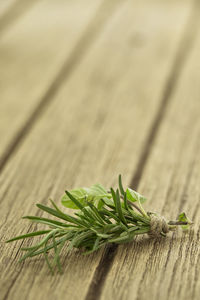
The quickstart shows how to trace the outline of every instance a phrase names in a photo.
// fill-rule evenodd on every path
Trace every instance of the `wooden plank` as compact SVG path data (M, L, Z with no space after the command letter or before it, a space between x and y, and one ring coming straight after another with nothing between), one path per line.
M37 0L33 1L19 0L2 0L0 3L0 35L2 35L11 25L15 25L14 24L18 18L22 16L25 12L27 12L30 7L37 2Z
M126 246L119 246L112 267L106 279L101 299L157 299L199 299L200 289L200 272L199 268L200 258L199 236L200 228L199 220L200 206L200 191L199 187L200 177L199 171L200 167L199 153L200 149L200 124L199 115L200 109L199 92L200 64L198 59L200 48L200 36L198 30L191 54L178 81L178 85L174 91L157 137L150 154L139 185L139 191L148 197L147 210L159 212L168 219L175 220L180 212L185 211L194 222L193 230L186 234L179 230L165 239L153 240L146 237ZM199 29L198 21L194 24ZM196 15L197 21L200 16Z
M19 3L20 0L8 0L4 1L4 0L0 2L0 21L3 16L4 19L4 17L12 8L15 4L15 3Z
M183 28L188 18L190 6L188 2L177 1L179 10L164 3L153 1L148 5L143 1L124 1L117 9L97 41L90 49L84 59L79 65L76 70L62 87L44 114L35 125L19 149L8 162L0 177L2 201L3 210L0 211L1 227L1 234L4 240L14 235L27 231L27 223L19 220L20 216L37 213L34 203L39 202L47 203L47 199L50 195L55 199L59 199L64 189L74 186L86 186L96 181L109 186L117 181L115 177L120 172L124 175L125 181L129 181L132 175L132 171L136 169L138 160L150 127L156 114L161 94L175 57L177 49L183 33ZM43 260L32 260L22 265L17 265L16 260L20 255L18 249L22 243L18 242L13 246L1 244L1 255L0 259L1 267L0 279L2 284L1 291L4 299L34 299L36 294L38 299L51 299L64 297L76 299L84 298L86 294L97 267L102 258L104 250L87 257L82 257L80 253L74 251L65 255L63 261L65 272L64 276L57 275L54 277L48 276L46 266ZM155 18L155 8L159 15L159 19Z
M90 0L82 1L78 0L72 1L54 1L44 0L46 1L40 1L33 6L32 9L17 22L14 27L7 31L0 40L0 87L1 91L0 112L0 165L3 163L18 138L31 115L41 102L43 96L47 90L55 81L57 75L64 64L72 60L72 56L76 48L81 52L82 50L81 45L77 44L82 36L87 37L86 27L96 17L96 13L102 1L98 0L94 1ZM100 10L101 15L103 6Z
M1 1L0 4L0 18L12 7L13 3L14 3L18 0L9 0L5 1Z

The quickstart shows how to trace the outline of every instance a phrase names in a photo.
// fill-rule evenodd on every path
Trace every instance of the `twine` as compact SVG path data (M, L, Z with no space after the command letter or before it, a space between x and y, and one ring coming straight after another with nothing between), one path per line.
M155 237L161 236L159 235L162 233L166 234L170 231L169 226L165 218L162 216L151 213L149 213L150 221L150 230L149 235Z

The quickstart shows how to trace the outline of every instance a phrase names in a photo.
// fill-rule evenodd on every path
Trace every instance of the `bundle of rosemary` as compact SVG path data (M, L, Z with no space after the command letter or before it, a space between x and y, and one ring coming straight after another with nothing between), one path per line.
M19 261L23 261L27 258L42 254L44 255L48 266L53 274L53 267L57 266L58 270L62 272L60 260L60 252L67 241L68 243L68 249L76 248L80 248L84 249L84 254L89 254L110 243L115 243L119 244L129 242L133 240L135 236L146 233L152 236L165 236L170 231L175 229L177 225L181 225L183 229L187 229L192 222L186 216L184 212L180 214L177 221L171 221L167 222L164 218L154 213L146 212L142 205L147 199L129 187L124 191L120 174L119 179L119 188L115 191L112 187L109 192L101 184L96 184L89 188L82 188L66 191L61 201L64 206L75 210L74 215L72 216L61 211L51 199L53 208L48 207L41 204L37 204L38 208L57 218L58 220L34 216L25 216L24 219L28 219L34 222L43 224L48 226L47 230L38 231L15 237L6 242L10 242L21 239L24 239L36 236L44 235L40 242L30 247L24 247L20 249L26 252ZM51 263L48 257L48 251L53 249L53 259Z

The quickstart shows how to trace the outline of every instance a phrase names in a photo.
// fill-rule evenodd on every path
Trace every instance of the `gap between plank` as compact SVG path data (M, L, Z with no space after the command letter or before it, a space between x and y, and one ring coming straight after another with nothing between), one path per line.
M34 125L38 117L42 115L46 106L51 102L61 86L64 83L74 70L76 66L81 60L87 50L98 36L98 35L105 25L108 19L112 14L121 0L115 0L108 3L107 0L104 0L101 4L92 20L88 25L80 40L79 40L69 56L64 63L63 66L58 73L41 99L39 104L32 113L30 117L22 128L18 132L18 133L8 147L7 151L5 152L0 161L0 171L1 173L6 164L15 151ZM23 268L21 268L18 273L14 278L11 283L3 300L8 299L9 295L19 276ZM112 256L112 249L109 254ZM106 257L109 257L109 255L106 254ZM104 272L101 266L102 271ZM101 272L101 270L98 271Z
M146 165L152 149L152 147L158 134L161 124L166 112L173 94L177 85L179 77L183 68L187 58L192 48L193 43L195 39L196 33L198 29L198 19L199 15L198 11L199 7L198 2L200 0L195 0L187 23L183 35L182 39L179 45L167 80L163 90L163 93L158 110L151 127L145 143L143 149L144 149L138 161L135 174L133 176L130 183L130 187L137 190ZM109 272L112 267L115 257L117 253L118 245L113 245L105 249L105 253L101 259L96 269L91 283L88 290L85 300L99 300L101 297L101 293L103 289L104 283Z
M59 71L56 76L52 81L44 95L42 97L39 103L32 113L29 118L25 123L19 130L10 143L7 148L4 152L0 160L0 173L3 170L7 162L15 151L24 138L30 131L39 116L41 116L45 109L50 103L54 98L59 89L62 85L69 77L75 69L77 65L81 60L86 52L98 36L108 20L113 13L119 3L122 2L121 0L109 1L104 0L101 4L96 13L92 19L87 26L85 31L75 46L72 50L68 58L64 61L63 65Z
M2 16L0 19L0 34L2 35L3 32L8 28L21 16L25 13L27 12L28 8L30 8L30 6L38 2L37 1L37 0L32 1L24 0L16 0L11 6Z

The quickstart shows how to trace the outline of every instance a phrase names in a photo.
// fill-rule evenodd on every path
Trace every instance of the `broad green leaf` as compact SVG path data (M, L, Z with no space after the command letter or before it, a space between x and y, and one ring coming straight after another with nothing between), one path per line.
M83 188L77 188L79 189L74 189L70 191L70 194L78 201L84 206L87 204L86 201L88 197L88 195L87 191ZM67 194L66 194L62 197L61 202L65 207L74 209L78 209L78 207L76 205Z
M107 197L107 198L111 198L111 194L107 192L105 188L102 185L98 184L94 184L96 185L93 185L89 188L85 188L86 191L89 197L90 198L88 199L93 198L93 200L95 200Z
M66 191L65 192L66 194L69 198L74 204L78 209L83 210L84 206L84 204L83 206L80 200L76 199L77 198L73 196L70 192Z
M89 188L80 188L71 190L70 193L82 206L86 206L88 201L93 203L94 205L100 209L103 205L104 203L100 199L111 198L111 194L107 192L103 186L99 184L95 184ZM72 200L69 196L70 195L65 194L62 198L61 201L64 206L70 208L74 209L78 209L79 208Z
M88 195L88 201L93 203L98 209L101 209L103 207L104 203L101 199L106 199L111 198L111 194L107 192L105 188L101 185L100 184L96 184L92 186L89 188L84 189L87 191Z
M129 188L128 187L126 191L127 199L132 202L138 202L143 203L147 200L146 199L145 197L141 195L137 192Z
M191 224L193 224L189 218L188 218L184 212L182 212L178 217L178 221L182 222L186 222L188 224L182 225L181 226L183 230L188 230Z
M114 202L112 198L111 199L107 198L104 198L103 200L105 204L112 208L116 206L115 205Z
M99 211L104 205L104 201L103 203L102 199L96 201L96 205L95 205L98 209ZM106 199L105 197L104 199ZM94 202L94 204L95 204L95 203Z

